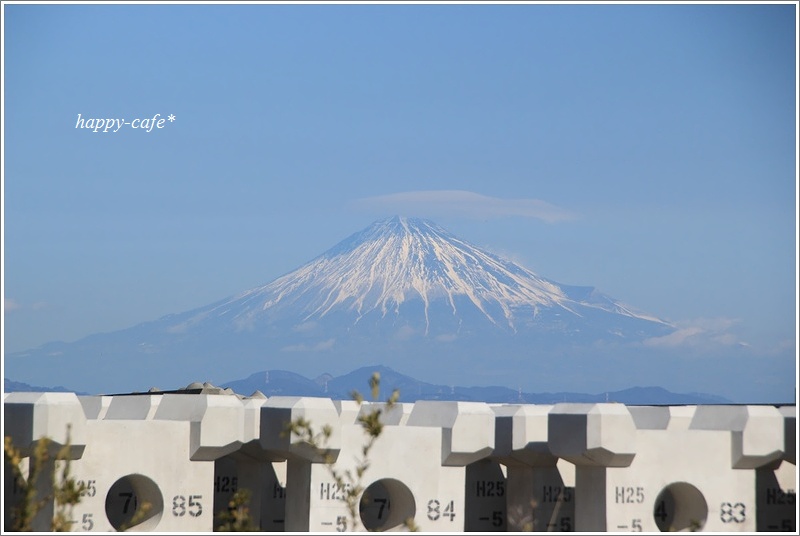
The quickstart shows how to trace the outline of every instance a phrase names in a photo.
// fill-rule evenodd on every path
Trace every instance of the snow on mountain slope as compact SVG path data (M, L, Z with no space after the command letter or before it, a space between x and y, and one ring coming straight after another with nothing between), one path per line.
M273 368L314 376L324 371L339 372L377 362L438 382L481 382L491 378L511 384L573 377L572 370L580 366L582 379L605 375L610 362L626 355L636 364L645 358L643 341L673 334L676 327L655 317L637 312L592 288L562 285L459 239L430 221L396 217L380 221L349 237L301 267L265 285L193 310L169 315L119 331L95 334L71 343L48 343L38 348L9 355L4 363L8 377L36 385L68 384L89 392L99 389L121 392L154 386L179 387L198 378L215 383Z
M208 316L230 316L241 325L251 325L261 317L293 316L299 323L319 320L334 312L347 312L355 325L366 315L378 313L381 318L401 315L404 303L421 302L426 335L434 321L431 308L438 303L440 317L442 306L454 317L478 311L485 321L515 333L522 323L535 324L546 309L552 316L562 314L579 318L594 310L665 325L667 323L652 316L640 314L588 287L562 287L520 266L482 250L452 235L431 221L401 217L379 221L346 239L310 262L264 286L252 289L203 311L194 320Z

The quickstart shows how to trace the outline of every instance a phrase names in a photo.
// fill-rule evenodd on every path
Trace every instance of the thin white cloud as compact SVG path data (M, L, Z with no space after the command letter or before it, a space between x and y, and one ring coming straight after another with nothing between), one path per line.
M691 321L681 322L676 331L668 335L660 337L654 337L643 341L644 346L655 347L694 347L714 345L725 346L749 346L741 340L731 331L739 321L728 318L700 318Z
M690 327L676 330L676 331L668 335L659 337L654 337L644 340L643 343L645 346L658 347L675 347L690 343L691 338L704 333L704 331L698 327Z
M9 298L4 298L4 312L8 313L9 312L20 309L21 305L13 299Z
M466 217L472 219L490 219L506 217L519 217L539 219L549 223L553 223L574 219L577 215L567 210L538 199L506 199L488 196L469 191L459 190L432 190L430 191L410 191L359 199L353 203L359 208L380 210L386 212L432 217L451 216Z

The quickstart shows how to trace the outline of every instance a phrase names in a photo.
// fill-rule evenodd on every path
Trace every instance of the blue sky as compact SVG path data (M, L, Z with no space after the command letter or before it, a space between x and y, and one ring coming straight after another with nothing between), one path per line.
M463 239L515 260L545 277L567 284L592 285L627 304L682 325L687 339L699 330L725 345L747 343L755 356L796 357L797 294L796 5L535 5L19 5L4 3L3 351L25 350L53 340L70 341L198 307L269 281L296 268L377 219L398 214L430 218ZM84 118L177 118L149 132L127 126L112 134L75 127L79 113Z

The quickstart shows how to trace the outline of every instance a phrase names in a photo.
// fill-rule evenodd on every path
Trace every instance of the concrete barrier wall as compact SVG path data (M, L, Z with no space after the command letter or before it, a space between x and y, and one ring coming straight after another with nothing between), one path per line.
M4 433L21 452L23 479L30 478L36 445L50 437L50 454L63 453L73 477L86 487L71 516L74 531L116 531L209 532L218 528L237 490L249 491L249 515L254 526L266 532L333 532L347 530L403 530L410 523L423 532L561 531L600 532L695 530L719 532L797 531L796 407L792 406L628 406L617 404L506 405L441 401L387 405L304 397L244 397L200 386L194 392L86 397L65 393L12 393L4 396ZM4 529L11 529L24 486L6 460L4 467ZM51 497L33 521L34 530L48 531L56 508ZM63 467L64 460L43 467L36 485L40 499L48 497L51 471ZM382 431L364 455L369 439L361 420L378 411ZM288 426L292 423L308 422L315 442ZM353 496L354 511L348 510L347 496Z

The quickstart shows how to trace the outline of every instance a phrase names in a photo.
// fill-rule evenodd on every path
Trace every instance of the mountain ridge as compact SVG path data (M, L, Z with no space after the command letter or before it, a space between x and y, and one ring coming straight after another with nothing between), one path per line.
M399 402L413 402L421 400L465 401L495 403L552 404L565 402L578 403L615 402L633 405L731 404L730 399L707 393L674 393L658 386L637 386L626 389L595 394L570 392L530 393L501 386L452 386L432 384L420 381L383 365L360 367L342 376L323 374L313 379L285 370L273 370L254 372L246 378L219 383L218 388L229 388L238 395L248 397L258 392L266 396L302 396L330 398L336 400L349 400L353 391L368 392L367 379L377 372L381 378L379 400L384 400L395 388L400 392ZM61 386L55 388L37 387L5 379L3 392L74 392ZM78 392L79 396L89 394L84 392ZM152 394L159 391L145 391ZM319 383L319 378L327 378Z
M177 385L188 376L204 376L217 383L232 377L245 377L255 370L288 370L312 378L322 369L337 375L378 362L388 366L402 365L407 372L427 383L486 384L516 385L528 392L555 390L579 392L594 389L611 391L625 385L652 383L670 374L674 384L684 386L691 362L654 369L655 360L672 358L665 345L653 344L675 334L677 327L655 315L637 311L590 286L563 285L459 239L431 221L398 216L378 221L344 239L305 264L271 282L185 312L171 314L118 331L93 334L71 343L55 342L5 356L5 375L27 383L42 385L67 384L84 391L97 387L108 392L130 391L141 385ZM698 377L690 390L704 390Z
M377 222L345 239L301 267L262 286L254 288L200 310L189 322L198 322L213 312L221 316L233 310L237 325L245 327L272 311L284 311L288 308L304 322L319 319L337 310L356 311L355 324L372 312L379 311L382 318L391 312L398 314L404 303L418 300L422 301L426 335L431 327L430 309L435 301L444 299L454 315L461 304L470 304L493 324L516 331L515 323L528 311L535 320L542 308L555 308L562 312L580 316L580 307L588 308L671 326L667 322L650 315L643 315L598 292L594 287L564 286L576 294L583 293L590 301L577 301L563 291L559 284L537 275L523 267L480 249L456 237L429 220L397 216Z

